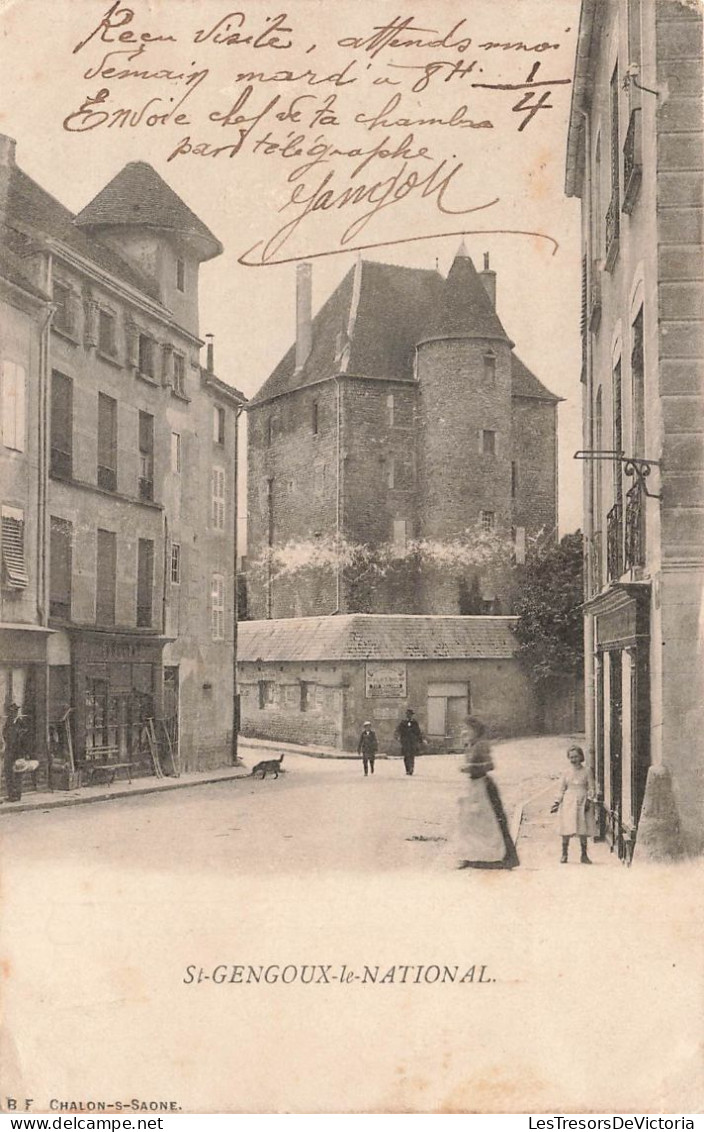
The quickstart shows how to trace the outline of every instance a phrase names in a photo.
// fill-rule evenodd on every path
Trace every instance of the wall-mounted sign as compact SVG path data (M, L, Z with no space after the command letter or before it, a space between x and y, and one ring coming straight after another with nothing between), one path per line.
M406 671L406 665L402 663L390 662L370 662L365 665L365 698L390 698L405 699L407 694Z

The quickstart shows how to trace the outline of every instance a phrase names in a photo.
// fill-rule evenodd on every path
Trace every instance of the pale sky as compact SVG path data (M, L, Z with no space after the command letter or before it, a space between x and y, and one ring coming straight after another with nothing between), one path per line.
M565 199L563 187L570 84L549 87L550 109L539 111L521 132L512 108L519 93L470 88L468 81L521 82L539 61L538 79L571 79L579 8L577 0L425 0L413 5L385 0L359 0L353 5L294 0L281 7L261 1L240 6L245 19L230 19L230 30L257 35L278 15L286 12L291 50L216 42L215 24L222 34L236 6L220 0L133 2L134 17L123 25L138 35L174 35L175 42L149 43L133 66L169 68L174 75L209 72L191 93L188 124L66 132L61 124L90 95L107 86L110 107L140 109L150 97L164 96L158 111L189 89L185 78L165 85L155 80L85 78L110 50L134 50L118 43L101 44L98 34L76 54L72 49L93 31L110 6L107 0L7 0L0 4L0 60L3 90L0 131L17 138L17 159L22 168L69 208L78 212L128 160L148 160L221 240L226 251L201 271L201 333L214 333L218 376L252 395L294 339L294 264L247 268L236 261L259 239L268 239L293 213L286 182L293 163L250 148L264 134L283 143L299 122L277 120L295 95L306 94L302 109L323 111L325 99L336 93L337 128L320 120L307 130L307 145L319 138L338 147L372 146L388 135L384 124L371 130L354 123L355 115L379 112L398 88L370 85L374 74L403 79L401 112L408 119L449 116L462 104L472 121L492 120L494 129L441 126L390 130L391 146L413 131L411 150L424 144L446 171L462 163L445 200L454 211L499 199L498 205L466 215L443 215L420 194L372 219L359 234L360 244L475 228L506 228L545 233L560 245L555 256L548 240L512 235L467 235L464 242L479 269L486 250L498 275L498 311L520 357L553 392L565 399L559 411L561 533L581 525L581 466L571 458L580 445L579 201ZM317 79L341 71L352 59L360 82L344 87L306 82L256 84L242 116L260 112L277 93L281 97L235 157L168 156L184 138L219 146L236 141L240 129L209 120L213 109L223 116L245 89L238 72L311 71ZM463 19L450 44L472 35L472 47L373 51L338 41L370 36L370 29L410 16L437 42ZM447 270L462 237L453 235L362 252L366 259ZM280 254L298 256L339 247L340 232L361 213L329 211L308 218ZM314 311L322 304L357 257L353 249L313 261ZM530 52L505 49L475 51L475 45L488 42L559 43L559 48ZM405 71L430 61L444 62L422 93L409 90L420 71ZM371 164L349 184L389 177L393 158ZM333 166L343 186L350 167L343 162L314 168L307 183L314 189ZM478 58L473 76L447 75L452 63L467 64ZM121 55L105 63L126 64ZM434 168L425 157L424 175Z

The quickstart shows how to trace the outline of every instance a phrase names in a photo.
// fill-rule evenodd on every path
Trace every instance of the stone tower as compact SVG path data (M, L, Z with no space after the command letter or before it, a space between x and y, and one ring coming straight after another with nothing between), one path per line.
M512 518L512 344L494 308L495 277L485 256L485 271L479 275L463 244L459 249L444 284L435 319L417 343L418 423L419 479L418 488L418 533L422 539L449 541L475 525L509 535ZM484 579L473 579L471 571L454 577L446 571L430 570L422 572L422 608L429 613L464 612L461 595L479 582L484 600L500 597Z

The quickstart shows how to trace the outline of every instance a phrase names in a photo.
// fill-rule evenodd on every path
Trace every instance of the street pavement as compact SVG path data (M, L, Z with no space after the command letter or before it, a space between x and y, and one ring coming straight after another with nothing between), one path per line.
M161 793L115 797L109 806L102 804L13 814L3 808L3 829L10 854L27 855L49 823L54 859L84 856L86 849L128 867L146 858L171 862L174 867L273 873L330 870L371 872L393 870L446 870L455 866L452 839L457 800L464 786L461 755L418 757L414 777L406 776L400 757L378 758L375 775L364 776L360 759L316 758L287 751L279 778L239 777ZM501 741L494 746L495 775L525 868L556 866L560 848L554 818L548 815L569 740L564 736ZM240 754L247 767L275 753L242 741ZM595 845L591 854L596 865L615 863L605 845Z

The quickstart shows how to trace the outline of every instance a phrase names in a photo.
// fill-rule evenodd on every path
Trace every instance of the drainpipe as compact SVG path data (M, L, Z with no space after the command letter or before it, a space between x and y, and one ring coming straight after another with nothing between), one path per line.
M39 351L39 378L37 426L38 461L37 568L37 612L40 625L47 625L49 613L48 576L48 481L50 457L50 336L54 307L50 305L40 334ZM52 294L53 258L49 252L46 259L44 287L48 295Z
M233 555L234 564L233 575L233 651L232 690L233 701L232 708L231 762L234 767L243 765L238 754L239 704L237 665L238 627L238 520L239 511L238 490L239 479L238 468L238 456L239 452L238 435L239 420L244 408L239 406L235 413L234 446L234 458Z
M594 247L592 226L593 220L591 170L591 124L590 113L579 108L584 127L584 147L585 199L583 212L587 218L585 246L587 262L586 282L587 294L587 318L585 352L586 380L583 395L586 403L583 407L583 418L590 421L590 436L586 439L588 448L592 448L593 412L592 340L588 322L588 317L594 268ZM594 617L588 612L583 619L584 641L585 745L592 772L596 772L595 706L596 702ZM592 551L594 532L594 504L593 463L589 461L586 467L586 478L583 487L584 527L587 555L584 565L585 600L590 596L593 556Z

